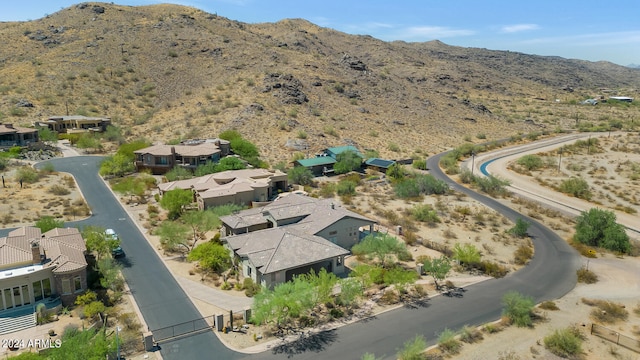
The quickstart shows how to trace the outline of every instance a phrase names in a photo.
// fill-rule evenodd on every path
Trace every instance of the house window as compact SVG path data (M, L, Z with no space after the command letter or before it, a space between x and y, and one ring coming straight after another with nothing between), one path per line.
M331 231L330 230L329 235L336 235L337 233L337 231L333 230L335 231Z
M42 286L45 299L46 298L51 297L52 291L51 293L51 288L50 279L48 278L42 280Z
M65 294L70 294L71 292L71 284L70 279L62 279L61 283L62 287L62 293Z
M82 287L81 277L80 276L76 276L75 278L74 276L74 288L75 292L79 292L83 290Z
M33 290L34 294L34 300L37 301L42 300L44 297L42 291L42 285L41 281L37 281L32 283Z
M162 165L167 165L168 163L167 157L163 156L157 158L157 164Z
M343 261L343 260L342 256L338 256L336 260L337 266L341 266Z
M252 270L251 266L247 266L247 276L250 277L252 276Z

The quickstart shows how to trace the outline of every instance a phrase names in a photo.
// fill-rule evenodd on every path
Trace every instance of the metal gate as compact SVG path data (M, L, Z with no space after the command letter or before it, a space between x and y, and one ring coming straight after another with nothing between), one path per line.
M188 335L212 330L214 326L214 316L209 316L166 327L152 330L153 337L155 342L159 343L173 339L178 337L182 337Z

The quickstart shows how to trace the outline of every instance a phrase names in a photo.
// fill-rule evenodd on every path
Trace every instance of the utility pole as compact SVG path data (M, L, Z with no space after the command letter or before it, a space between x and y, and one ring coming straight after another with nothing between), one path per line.
M588 141L588 155L590 155L590 145L591 141L590 143L591 136L589 136Z
M561 170L561 166L562 154L563 148L562 146L559 150L559 156L558 168L557 170L559 174Z

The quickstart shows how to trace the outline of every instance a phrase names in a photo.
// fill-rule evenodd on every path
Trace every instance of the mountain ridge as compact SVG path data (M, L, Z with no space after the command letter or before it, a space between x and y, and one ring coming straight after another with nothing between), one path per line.
M576 110L575 104L603 89L632 97L640 86L640 71L610 63L537 56L514 52L450 46L438 40L423 43L385 42L366 35L350 35L300 19L284 19L275 23L247 24L189 7L167 4L139 6L125 6L102 3L79 3L35 21L0 23L0 55L0 121L26 124L50 116L67 114L110 116L130 140L142 136L154 141L198 137L210 137L232 127L257 144L268 162L288 161L295 150L308 155L324 147L347 144L378 150L381 156L394 158L426 155L457 145L463 141L500 138L519 133L570 126L577 110L594 123L603 116L594 109ZM27 99L34 107L15 107L20 99Z

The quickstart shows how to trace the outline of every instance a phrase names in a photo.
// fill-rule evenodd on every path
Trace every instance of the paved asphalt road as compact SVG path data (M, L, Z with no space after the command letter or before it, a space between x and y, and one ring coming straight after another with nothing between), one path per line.
M146 322L150 329L156 329L196 319L202 317L198 311L125 211L97 174L101 157L83 156L49 160L54 166L55 170L73 174L86 200L93 212L93 217L67 225L74 226L98 225L105 228L112 228L120 235L126 256L121 260L124 266L123 273ZM177 340L163 345L160 351L164 360L178 359L183 360L211 358L233 358L236 354L225 347L213 333L208 332ZM203 354L213 354L204 357ZM42 166L44 162L37 165Z
M488 205L513 220L522 217L531 223L529 230L535 246L535 256L525 268L502 279L495 279L468 287L462 298L436 297L412 307L407 306L345 327L311 336L302 336L299 341L279 346L260 354L248 356L232 352L224 347L213 333L205 333L164 344L161 353L165 359L233 359L237 358L270 359L294 358L301 359L360 359L365 352L372 352L385 359L393 359L403 343L418 334L423 334L430 344L436 343L437 335L445 328L458 329L465 325L479 325L500 318L502 296L511 289L531 296L537 301L559 298L572 289L576 282L575 270L579 267L579 258L576 252L554 233L534 220L521 215L494 200L475 193L451 181L442 173L437 165L440 154L427 161L431 174L448 182L452 188ZM76 225L94 224L113 228L121 235L128 262L123 271L146 322L153 329L183 322L200 316L198 312L133 223L97 175L97 168L100 158L90 157L53 159L55 170L73 173L83 193L94 212L94 216Z

